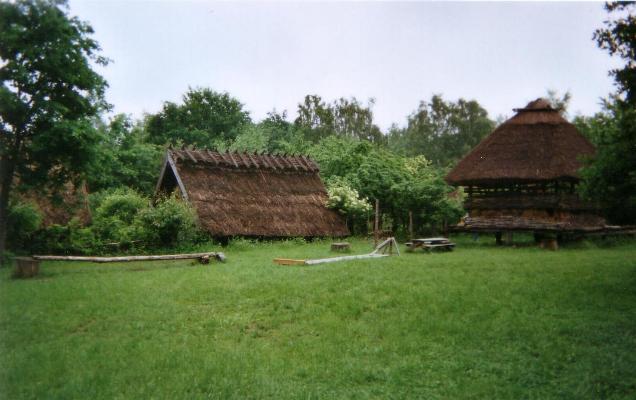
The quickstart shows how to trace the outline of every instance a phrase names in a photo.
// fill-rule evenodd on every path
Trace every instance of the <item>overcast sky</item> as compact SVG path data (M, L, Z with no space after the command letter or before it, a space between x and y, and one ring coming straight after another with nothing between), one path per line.
M512 114L511 110L545 94L548 88L572 93L571 113L591 114L599 110L599 99L614 90L607 71L619 61L613 60L592 41L593 31L601 26L606 14L601 3L421 3L367 2L329 3L258 2L102 1L72 0L71 13L92 24L104 54L114 62L100 70L110 84L106 97L118 112L129 113L136 117L159 111L164 100L178 102L188 87L206 87L228 92L239 99L255 120L261 120L271 109L286 110L293 121L297 104L308 94L317 94L330 101L340 97L375 98L375 122L385 130L392 123L404 125L407 115L417 108L420 101L441 93L448 101L462 98L478 100L492 117Z

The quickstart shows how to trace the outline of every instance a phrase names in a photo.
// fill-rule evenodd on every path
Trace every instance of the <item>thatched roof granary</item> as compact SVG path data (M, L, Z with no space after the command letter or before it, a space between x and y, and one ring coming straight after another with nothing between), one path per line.
M182 197L191 203L198 215L200 225L212 235L221 237L236 236L280 237L346 236L350 234L340 214L326 208L327 194L319 175L319 168L315 162L305 156L287 156L245 153L224 153L207 150L184 150L168 150L157 188L157 192L171 192L177 189Z
M467 230L486 230L491 231L514 230L543 231L590 231L604 229L605 222L592 204L584 202L577 196L575 188L580 179L578 171L582 167L585 158L593 156L595 152L594 146L545 99L537 99L521 109L515 109L516 114L497 128L462 159L445 179L449 184L466 187L467 197L465 205L469 213L462 226Z

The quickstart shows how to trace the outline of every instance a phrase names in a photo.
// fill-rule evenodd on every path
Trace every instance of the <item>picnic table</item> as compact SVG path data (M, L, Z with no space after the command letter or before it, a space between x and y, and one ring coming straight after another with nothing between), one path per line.
M437 238L431 238L413 239L409 242L406 243L407 249L412 252L418 248L422 248L423 250L430 251L436 249L444 250L448 251L452 251L455 246L455 243L450 242L448 238L439 237Z

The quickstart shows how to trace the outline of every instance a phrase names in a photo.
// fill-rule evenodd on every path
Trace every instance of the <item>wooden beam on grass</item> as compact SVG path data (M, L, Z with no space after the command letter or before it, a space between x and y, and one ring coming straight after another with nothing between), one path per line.
M275 257L274 262L275 263L279 265L305 265L307 260L296 259L276 258Z
M39 255L32 256L32 259L44 261L80 261L100 263L127 262L140 261L170 260L191 259L198 259L204 261L213 258L217 259L219 261L225 261L225 255L221 252L206 252L204 253L176 254L174 255L155 255L133 256L111 257L74 256Z

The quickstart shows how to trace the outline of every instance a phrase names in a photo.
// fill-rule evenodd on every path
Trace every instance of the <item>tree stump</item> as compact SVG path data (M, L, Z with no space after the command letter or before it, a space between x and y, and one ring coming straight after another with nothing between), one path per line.
M13 276L16 278L30 278L36 276L39 272L39 260L36 260L31 257L15 257L16 265Z
M348 252L350 249L350 244L346 242L341 242L339 243L332 243L331 246L331 251L341 251Z

